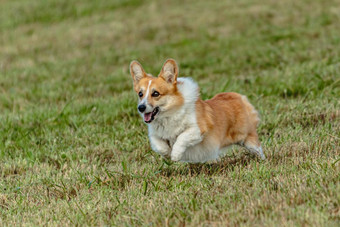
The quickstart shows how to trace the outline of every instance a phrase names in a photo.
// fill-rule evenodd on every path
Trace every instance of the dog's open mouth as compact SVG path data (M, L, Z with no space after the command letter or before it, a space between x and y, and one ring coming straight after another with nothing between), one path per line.
M148 113L144 113L144 121L147 123L151 123L154 119L154 117L158 114L159 110L159 107L156 107L153 111Z

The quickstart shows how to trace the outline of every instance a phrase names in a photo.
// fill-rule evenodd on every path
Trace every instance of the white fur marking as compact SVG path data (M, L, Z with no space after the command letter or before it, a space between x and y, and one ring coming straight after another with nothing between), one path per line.
M145 97L146 101L147 104L147 98L149 94L150 88L150 86L152 82L152 80L150 80L148 86Z
M146 106L148 104L147 99L147 98L149 94L150 87L152 80L150 80L148 86L145 96L142 100L141 103L145 103Z

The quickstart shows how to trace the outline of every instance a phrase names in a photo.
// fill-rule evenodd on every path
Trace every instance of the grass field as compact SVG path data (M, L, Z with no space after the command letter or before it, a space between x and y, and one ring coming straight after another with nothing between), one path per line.
M169 1L113 0L82 0L0 0L0 223L5 226L22 225L72 225L161 226L339 226L340 218L340 101L340 1L330 0L275 1L269 0L214 1L196 0ZM258 131L268 160L262 162L249 156L240 147L233 147L219 163L194 165L164 161L150 149L146 127L136 111L136 99L128 67L131 60L138 59L148 72L157 75L163 62L170 57L176 59L180 66L180 75L193 77L201 86L201 96L206 99L221 91L233 91L247 95L261 115L262 121Z

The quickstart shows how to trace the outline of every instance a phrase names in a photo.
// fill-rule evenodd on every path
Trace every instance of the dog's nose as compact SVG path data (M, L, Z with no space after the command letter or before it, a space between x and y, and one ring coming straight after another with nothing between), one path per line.
M138 106L138 110L142 113L145 111L146 107L146 105L142 104Z

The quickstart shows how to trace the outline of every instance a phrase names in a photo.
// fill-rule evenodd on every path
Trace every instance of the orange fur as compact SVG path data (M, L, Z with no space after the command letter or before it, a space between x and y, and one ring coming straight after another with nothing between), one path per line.
M196 109L197 121L201 131L208 138L212 138L218 142L221 148L243 141L248 141L256 146L260 146L256 129L259 119L257 113L253 107L243 95L231 92L226 93L222 93L215 95L212 99L204 101L198 99L196 103Z

